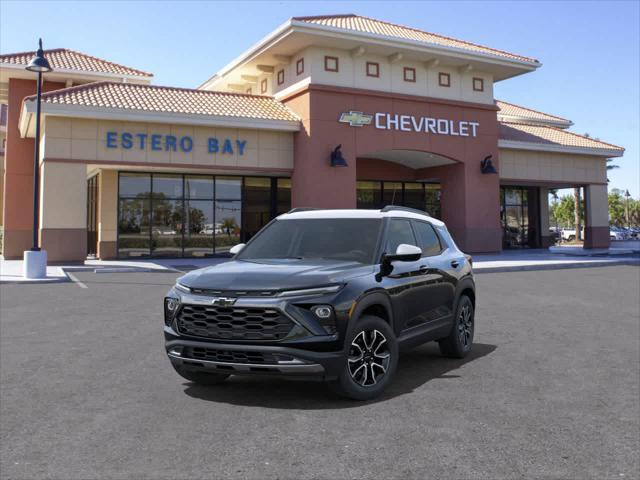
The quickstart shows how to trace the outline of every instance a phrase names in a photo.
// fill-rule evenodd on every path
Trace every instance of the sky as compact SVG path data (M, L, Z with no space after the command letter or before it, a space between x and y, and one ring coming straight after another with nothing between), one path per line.
M613 162L621 167L609 172L610 188L628 189L635 198L640 198L640 0L596 2L578 1L416 1L412 2L368 1L285 1L225 2L203 1L94 1L71 2L50 0L37 2L0 0L0 53L34 50L41 36L46 48L70 48L155 74L154 84L195 88L222 67L292 16L354 13L461 39L535 58L542 62L542 67L534 72L495 84L495 97L570 119L575 123L571 131L592 136L626 148L624 156Z

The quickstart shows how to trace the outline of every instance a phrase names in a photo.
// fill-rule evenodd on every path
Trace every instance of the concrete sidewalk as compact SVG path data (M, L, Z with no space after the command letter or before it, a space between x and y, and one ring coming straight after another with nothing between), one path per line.
M165 272L169 271L184 272L229 261L229 258L175 258L168 259L112 260L108 261L88 260L82 264L51 266L47 267L47 278L38 280L27 280L22 277L22 260L0 260L0 283L38 283L75 281L73 271L94 271L98 273L153 272ZM599 256L569 255L553 253L546 249L537 250L505 251L498 254L481 254L473 255L474 272L479 273L487 273L534 270L550 270L621 265L640 265L640 255L634 254Z

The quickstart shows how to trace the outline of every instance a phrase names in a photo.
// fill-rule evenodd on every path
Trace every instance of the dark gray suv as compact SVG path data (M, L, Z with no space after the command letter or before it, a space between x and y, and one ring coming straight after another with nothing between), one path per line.
M291 376L323 379L344 397L362 400L377 397L391 381L397 366L399 351L437 340L444 355L461 358L471 350L474 333L475 288L471 258L457 248L443 223L418 211L400 207L387 207L381 210L323 210L295 209L271 222L248 242L234 247L231 261L191 272L180 278L164 299L166 352L175 370L187 380L206 385L219 383L231 375L254 374Z

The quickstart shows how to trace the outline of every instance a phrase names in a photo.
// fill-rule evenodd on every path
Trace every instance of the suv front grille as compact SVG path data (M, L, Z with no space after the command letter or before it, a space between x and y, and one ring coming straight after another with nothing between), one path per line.
M193 305L183 305L177 317L177 326L180 333L195 336L228 340L279 340L285 337L293 327L294 323L277 309L271 308L241 307L228 307Z
M266 352L244 351L228 351L202 347L186 347L183 355L187 358L198 360L247 364L277 364L279 360L291 360L292 357L280 354L275 354Z

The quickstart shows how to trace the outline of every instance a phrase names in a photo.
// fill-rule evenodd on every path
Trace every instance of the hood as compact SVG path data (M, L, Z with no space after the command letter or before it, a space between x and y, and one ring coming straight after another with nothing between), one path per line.
M179 279L180 283L190 288L221 290L277 290L305 288L345 282L354 277L373 272L374 266L351 262L337 262L333 260L288 260L231 261L190 272Z

